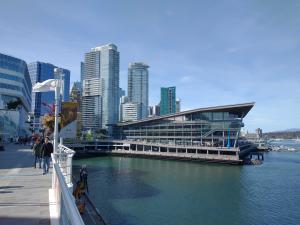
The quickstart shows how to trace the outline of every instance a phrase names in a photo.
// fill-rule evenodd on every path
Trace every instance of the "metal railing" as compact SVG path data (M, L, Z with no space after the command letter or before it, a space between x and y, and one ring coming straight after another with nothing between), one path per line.
M73 187L72 182L72 158L75 152L72 150L62 145L59 145L57 153L52 154L53 167L52 188L53 195L54 199L54 204L55 217L56 219L55 224L64 225L85 225L75 203L75 200L72 194Z

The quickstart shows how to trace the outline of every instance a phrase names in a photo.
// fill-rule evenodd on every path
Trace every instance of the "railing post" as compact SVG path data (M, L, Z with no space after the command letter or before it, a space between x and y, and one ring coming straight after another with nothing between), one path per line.
M52 189L55 190L56 186L56 172L54 166L54 164L57 162L54 162L54 159L52 163L53 163L52 181ZM56 161L54 153L52 153L53 156L52 157L53 160L54 158Z
M73 192L72 174L72 159L74 155L74 153L68 153L67 156L67 166L66 164L67 170L67 178L66 176L67 180L67 185L71 193Z

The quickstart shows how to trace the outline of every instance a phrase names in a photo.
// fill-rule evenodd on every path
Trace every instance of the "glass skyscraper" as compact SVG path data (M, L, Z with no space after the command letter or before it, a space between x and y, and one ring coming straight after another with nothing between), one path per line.
M171 114L176 112L176 87L162 87L161 89L161 93L160 110L160 115L164 115Z
M54 69L58 68L52 64L49 63L39 62L28 63L28 68L32 84L33 86L38 82L42 82L49 79L61 79L62 75L63 83L63 88L64 92L62 96L62 101L69 101L70 81L70 71L65 69L59 68L60 73L55 76ZM40 117L49 112L50 108L46 105L53 105L55 102L55 97L54 92L32 92L32 98L31 111L34 117L34 123L36 124L35 131L38 131L39 127Z
M42 82L49 79L62 79L55 74L53 69L58 68L52 64L49 63L39 62L28 63L28 67L32 85L34 85L38 82ZM33 92L32 95L32 102L31 109L33 114L38 117L44 115L44 114L49 112L48 108L44 106L47 104L54 104L55 100L54 92L36 92L38 93ZM61 72L62 73L59 73L63 75L62 80L63 79L64 92L62 97L63 101L68 101L69 99L70 85L70 71L65 69L60 68Z
M136 63L131 63L129 64L128 75L128 96L129 102L136 103L140 105L140 111L139 116L140 114L141 119L148 117L148 110L149 80L149 74L148 70L149 66L147 64L140 62L134 62Z
M7 55L0 53L0 120L0 137L3 139L12 138L18 135L25 135L29 134L29 131L26 127L25 121L27 120L29 111L30 111L31 101L32 84L30 78L26 62L20 59ZM8 106L15 102L14 106Z
M94 129L108 128L108 125L117 123L119 116L119 53L117 50L117 45L112 44L92 48L91 51L85 54L83 82L83 91L82 114L82 120L84 129Z

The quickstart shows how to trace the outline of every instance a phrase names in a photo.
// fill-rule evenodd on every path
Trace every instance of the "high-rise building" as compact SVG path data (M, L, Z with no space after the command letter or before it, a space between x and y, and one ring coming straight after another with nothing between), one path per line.
M148 116L150 117L154 116L154 107L153 106L149 106L148 109Z
M119 121L122 121L123 120L122 115L123 117L123 104L128 102L128 98L126 95L125 97L125 90L124 93L122 89L121 88L122 92L122 93L120 94L124 94L124 95L121 96L120 99L119 114Z
M177 98L176 101L176 113L181 111L181 100Z
M74 81L70 94L70 101L72 102L76 102L80 103L81 101L82 92L81 89L81 83L77 81L75 83Z
M255 130L257 139L261 139L263 137L263 133L261 128L258 128Z
M0 54L0 139L5 140L9 138L13 138L17 136L21 136L30 134L28 127L26 123L31 107L31 99L32 85L29 74L26 62L20 59L4 54Z
M84 129L94 129L108 128L108 125L117 123L119 118L119 53L117 50L117 45L112 44L92 48L91 51L85 54L83 84L82 120Z
M153 106L149 106L148 110L149 108L149 117L159 116L160 114L160 106L159 105L155 105Z
M34 62L28 64L28 68L32 84L33 86L38 82L42 82L49 79L61 79L62 81L63 91L62 96L62 101L69 101L70 83L70 71L66 69L56 67L53 64L41 62ZM55 99L54 92L32 92L32 98L31 111L34 117L34 123L36 124L35 131L37 132L40 126L40 117L47 113L50 113L50 108L49 106L55 104Z
M121 88L119 88L119 98L120 98L126 95L125 92L126 91Z
M160 104L156 105L154 107L154 115L156 116L160 116Z
M83 89L83 85L84 73L84 63L82 62L80 62L80 70L81 68L80 73L80 77L81 89Z
M149 74L148 70L149 66L147 64L140 62L134 62L136 63L131 63L129 64L128 75L128 94L129 102L138 103L140 104L140 111L141 119L148 117L148 110L149 80Z
M160 115L164 115L171 114L176 112L176 87L162 87L161 89L161 93L160 110Z
M141 119L140 110L140 103L135 103L130 102L122 104L122 122L135 121Z

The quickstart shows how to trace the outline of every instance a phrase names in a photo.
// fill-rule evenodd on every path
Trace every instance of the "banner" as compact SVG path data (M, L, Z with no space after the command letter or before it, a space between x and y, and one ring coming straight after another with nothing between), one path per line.
M65 138L76 138L77 128L77 113L78 103L74 102L62 102L61 115L61 124L60 137Z

